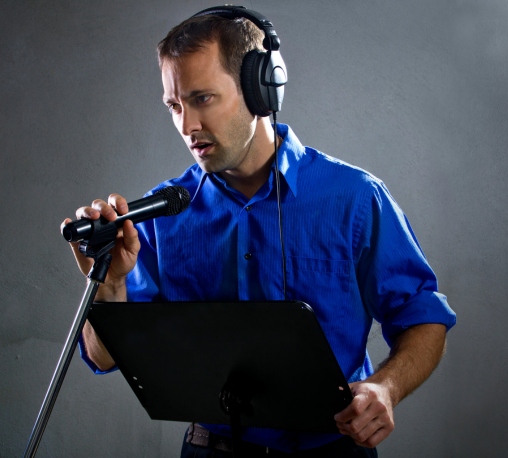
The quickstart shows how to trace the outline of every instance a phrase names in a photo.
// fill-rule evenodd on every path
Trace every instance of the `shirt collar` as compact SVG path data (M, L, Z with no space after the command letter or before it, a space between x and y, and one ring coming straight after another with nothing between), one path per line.
M277 134L284 139L278 150L278 164L280 172L284 177L290 189L295 197L297 194L297 181L298 171L301 164L301 161L305 153L305 149L289 126L285 124L281 124L277 123Z
M289 126L285 124L277 123L277 133L283 140L278 150L278 160L279 170L284 177L293 195L297 196L297 180L298 170L302 159L305 153L305 149ZM198 194L209 174L204 172L197 166L196 175L200 174L199 183L192 199ZM272 166L273 170L275 167L275 162Z

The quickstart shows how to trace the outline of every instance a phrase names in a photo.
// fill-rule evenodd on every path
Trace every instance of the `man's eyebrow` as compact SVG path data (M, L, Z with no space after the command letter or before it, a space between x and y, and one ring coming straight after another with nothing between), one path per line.
M182 99L190 99L200 95L208 93L212 91L208 89L201 89L199 90L194 90L182 96ZM163 101L166 105L167 104L173 103L173 100L169 97L165 97L163 94Z
M204 94L211 92L211 90L207 89L203 89L201 90L196 90L192 91L187 95L182 98L191 98Z

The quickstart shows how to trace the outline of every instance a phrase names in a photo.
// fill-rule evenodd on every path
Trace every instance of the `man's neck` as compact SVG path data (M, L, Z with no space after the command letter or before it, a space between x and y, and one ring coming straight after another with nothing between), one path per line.
M270 174L270 170L273 159L273 154L264 165L254 171L249 175L242 174L242 175L226 172L222 172L221 175L229 186L235 189L250 199L254 196L261 187L267 180Z
M250 200L268 179L275 152L274 137L273 129L268 118L261 118L258 122L252 148L251 155L254 159L250 167L240 170L228 170L220 173L226 183L244 195Z

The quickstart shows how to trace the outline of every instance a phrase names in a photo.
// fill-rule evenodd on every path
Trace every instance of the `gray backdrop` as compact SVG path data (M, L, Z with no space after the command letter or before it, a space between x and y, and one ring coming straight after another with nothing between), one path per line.
M379 448L383 457L506 457L504 438L507 422L506 395L508 341L506 337L507 219L506 148L508 137L508 9L505 0L389 0L385 2L342 0L251 0L244 5L263 13L275 23L290 77L280 121L291 124L302 142L362 167L382 178L407 214L448 299L458 315L458 325L450 332L447 356L428 382L396 408L396 430ZM133 201L158 182L180 174L193 161L160 101L162 92L154 48L170 27L215 1L111 1L2 0L0 7L1 181L0 376L0 457L21 456L86 284L59 232L59 223L81 205L118 191ZM177 457L185 424L151 421L118 371L108 376L94 376L76 354L38 451L39 457ZM375 325L369 346L376 362L387 352Z

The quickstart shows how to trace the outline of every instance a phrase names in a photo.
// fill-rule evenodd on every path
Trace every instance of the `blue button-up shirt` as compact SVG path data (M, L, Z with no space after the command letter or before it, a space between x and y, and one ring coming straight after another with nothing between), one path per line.
M437 281L404 214L381 181L367 172L301 144L288 125L278 125L278 133L283 139L279 152L283 225L287 271L287 299L301 300L311 305L346 377L350 382L364 379L374 372L365 346L373 318L381 323L383 334L389 345L407 328L422 323L442 323L449 329L455 322L455 314L449 307L444 296L437 292ZM283 278L274 167L267 181L250 200L232 188L218 175L205 173L194 164L181 177L161 183L152 192L170 185L185 186L193 197L189 209L176 217L157 218L138 225L141 247L137 265L127 279L129 301L240 300L283 300ZM249 429L244 439L288 451L297 443L303 449L330 441L330 435L286 435L279 431ZM227 433L224 427L209 427L219 433Z

